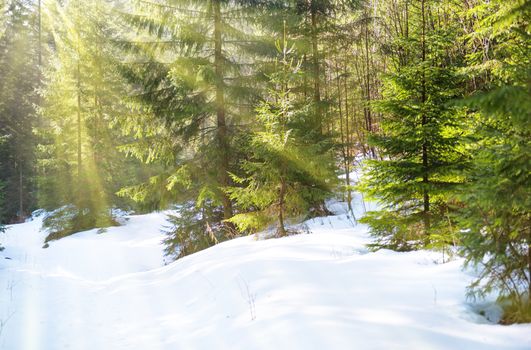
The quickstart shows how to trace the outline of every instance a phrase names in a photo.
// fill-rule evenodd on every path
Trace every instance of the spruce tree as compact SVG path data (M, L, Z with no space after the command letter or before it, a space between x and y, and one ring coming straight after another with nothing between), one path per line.
M326 69L325 57L327 53L326 49L328 44L324 40L329 39L336 26L332 14L342 8L354 6L350 1L340 2L328 0L294 0L286 2L290 13L289 18L290 24L289 32L296 35L295 43L301 62L301 68L306 77L298 89L304 97L305 113L300 116L299 120L300 124L295 130L300 138L310 147L317 151L324 163L328 165L332 171L335 167L334 160L330 156L335 145L330 127L331 121L331 114L325 112L331 102L324 98L325 83L323 79ZM323 216L332 214L326 207L324 200L316 198L311 207L311 216Z
M154 3L138 1L133 10L124 9L124 20L137 31L138 39L124 38L120 45L134 60L124 62L123 73L134 88L131 101L140 118L122 120L123 128L135 134L138 141L127 146L126 151L146 162L161 164L162 171L145 183L124 189L121 193L142 201L159 201L159 207L176 202L194 202L195 206L180 207L191 220L186 226L179 220L179 232L169 232L168 240L177 239L185 245L184 237L189 240L197 236L196 228L201 226L192 218L199 218L210 225L219 241L237 234L229 220L234 212L233 203L223 189L232 184L228 172L238 172L238 160L240 153L237 147L240 137L251 119L251 114L260 94L260 72L257 64L268 51L261 37L252 33L261 17L258 12L266 2L256 1L196 1L177 0ZM194 209L197 215L186 214Z
M114 194L119 188L119 183L132 183L127 178L135 179L135 173L131 174L131 164L123 160L117 149L123 138L112 126L117 115L128 113L122 100L124 93L123 86L114 61L112 47L109 42L114 30L110 25L110 12L105 1L98 0L84 2L75 0L62 5L57 2L49 4L46 17L49 32L53 33L50 62L44 73L44 87L41 93L41 104L40 113L43 121L38 130L41 141L39 148L39 205L47 209L61 208L47 217L43 225L50 231L47 240L57 239L75 232L96 227L104 227L116 224L111 213L112 204L118 203ZM53 19L61 16L65 19L59 22Z
M471 168L466 172L467 180L458 199L464 203L459 215L460 224L464 230L462 234L463 245L462 250L468 264L476 266L479 271L478 277L469 287L470 296L481 297L492 292L497 293L506 311L502 323L531 322L531 203L530 178L531 130L529 122L531 118L531 42L530 33L531 1L492 1L486 9L478 6L475 12L481 19L469 40L487 40L492 43L490 60L486 61L480 57L472 56L468 70L473 78L490 77L485 83L484 91L473 95L461 102L473 110L474 132L468 140L473 162Z
M35 138L32 132L36 119L36 114L34 105L37 101L36 90L38 86L37 43L37 38L35 34L35 15L32 1L7 1L1 8L2 23L0 25L0 138L3 137L4 142L0 149L0 180L5 184L4 220L11 222L21 222L35 208L34 187L33 179L34 173L34 156Z
M384 209L368 213L363 221L369 224L371 232L377 238L374 247L388 247L400 250L405 250L435 242L452 243L452 225L448 225L449 197L456 185L462 181L458 171L464 164L464 155L459 144L463 114L462 108L448 105L451 100L459 97L461 93L457 68L459 61L451 62L448 53L452 48L457 37L456 27L434 19L432 14L449 10L437 1L422 0L410 15L409 32L407 37L397 38L409 53L406 64L399 57L395 57L395 70L384 82L383 99L376 105L383 114L381 133L372 135L371 142L379 151L382 159L367 161L368 167L365 177L364 190L382 203Z
M307 214L312 203L325 197L316 194L330 194L332 187L334 174L329 172L324 158L315 147L306 147L304 140L293 128L299 125L297 119L304 115L298 111L305 109L294 103L294 95L291 89L300 83L300 63L295 62L284 32L284 38L276 44L280 55L276 62L276 71L269 76L268 96L257 109L257 120L264 127L251 135L249 142L250 158L241 162L246 174L243 178L233 174L234 181L244 187L231 187L226 190L244 211L229 219L243 231L253 232L276 222L276 237L286 236L290 231L287 227L288 219Z

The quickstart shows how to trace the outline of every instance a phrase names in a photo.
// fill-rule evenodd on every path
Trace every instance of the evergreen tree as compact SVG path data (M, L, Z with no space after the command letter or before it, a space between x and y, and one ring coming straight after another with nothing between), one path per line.
M4 182L4 222L18 222L24 219L34 208L34 187L33 183L34 167L34 154L35 138L32 133L36 118L34 104L37 100L35 91L38 86L37 43L35 32L35 16L32 1L6 1L2 7L2 23L0 27L0 136L5 141L0 148L0 181Z
M227 238L219 233L223 232L221 221L212 221L212 218L221 217L223 214L220 206L202 202L198 203L190 201L178 206L178 215L169 215L168 219L172 225L166 231L166 237L163 242L165 245L165 256L171 259L178 259L190 254L200 251L218 243L220 241Z
M452 61L448 54L452 48L457 37L457 30L455 24L433 18L435 12L440 15L449 10L442 1L421 0L414 12L410 14L409 35L398 39L409 52L405 65L397 58L394 72L384 83L383 99L377 105L384 115L381 124L382 132L371 137L372 144L378 148L383 159L368 161L364 190L384 204L384 209L370 213L362 220L370 225L371 231L376 238L375 247L387 247L402 250L437 242L452 243L452 225L448 225L449 196L457 184L462 180L457 171L464 165L464 155L459 139L463 117L462 108L449 106L449 102L461 95L457 68L459 60Z
M354 2L348 1L341 2L328 0L295 0L286 2L289 12L288 19L290 23L289 32L298 39L294 41L301 61L301 69L304 73L305 77L298 88L293 88L302 94L303 99L302 103L306 112L298 118L299 125L293 130L299 133L298 137L317 152L325 164L329 166L331 171L335 167L332 150L335 145L330 127L332 114L326 113L327 106L332 102L322 97L326 87L323 80L326 69L325 61L327 45L332 43L324 43L337 28L337 23L333 19L333 14L341 9L351 8L355 7ZM311 207L311 216L321 216L333 214L326 207L324 200L316 198Z
M485 8L478 6L474 11L481 19L470 40L482 40L491 42L490 60L472 55L469 70L472 78L490 77L485 83L485 91L467 98L463 103L474 111L475 128L469 143L473 161L472 167L467 173L468 179L459 198L464 204L459 216L461 226L465 229L462 234L463 246L462 250L467 262L479 268L479 276L470 286L470 296L481 297L493 291L499 294L506 311L503 323L531 322L531 204L530 177L531 131L529 122L531 118L531 42L530 34L531 1L493 1Z
M279 54L276 71L270 75L268 98L257 108L257 119L264 129L252 133L249 142L250 159L242 161L242 167L246 173L245 177L233 176L234 181L245 187L231 187L226 190L245 212L236 214L230 221L234 223L243 231L257 231L276 221L276 236L280 237L288 235L286 227L288 218L302 215L307 213L312 202L323 198L331 192L334 173L330 173L325 160L317 151L316 147L308 147L293 127L299 125L297 120L301 115L295 107L292 89L300 78L300 64L295 63L284 32L284 39L276 44Z
M260 17L258 12L263 4L259 1L194 1L176 0L156 3L138 2L133 10L123 15L128 24L137 30L138 40L124 39L122 46L134 60L123 65L124 74L135 89L131 103L140 116L121 120L124 129L134 133L138 142L127 145L127 152L148 163L159 163L165 169L145 183L125 189L120 193L142 201L155 201L157 196L161 207L168 203L193 201L196 205L181 207L187 211L195 210L197 215L182 213L193 220L186 225L179 221L179 232L175 232L175 240L188 230L190 240L198 226L193 218L201 218L210 225L219 239L226 239L237 233L228 221L234 214L233 203L223 189L231 184L228 171L237 172L239 152L236 148L241 132L245 130L260 91L258 63L267 52L261 37L253 34L253 29Z
M119 202L114 194L122 185L134 183L136 174L130 170L132 166L138 167L138 163L127 161L116 149L124 139L112 126L118 115L128 113L122 100L124 94L122 82L116 68L112 48L109 42L114 30L110 25L110 10L104 1L97 0L85 2L75 0L62 5L58 2L50 3L47 9L49 30L53 35L53 55L45 72L44 87L41 94L42 101L40 111L44 120L39 129L41 140L39 147L39 203L42 208L51 209L61 207L46 218L44 224L50 233L46 240L57 239L69 234L86 229L116 224L111 213L111 206ZM61 22L53 20L58 17L64 18Z

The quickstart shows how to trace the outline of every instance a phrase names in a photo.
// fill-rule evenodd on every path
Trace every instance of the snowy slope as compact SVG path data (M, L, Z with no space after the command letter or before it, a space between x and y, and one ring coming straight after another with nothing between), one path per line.
M280 239L262 240L246 237L224 243L166 266L163 263L160 228L165 224L164 214L154 214L131 217L126 226L108 229L107 233L83 232L51 244L48 249L41 249L44 234L39 232L40 220L12 226L0 239L6 248L0 255L0 349L14 350L88 349L92 350L139 349L385 349L531 349L531 325L500 326L492 324L474 312L464 299L465 287L471 277L462 271L460 260L436 265L442 256L433 252L398 253L387 251L368 253L364 246L369 240L364 226L355 224L344 215L315 220L308 223L312 233Z

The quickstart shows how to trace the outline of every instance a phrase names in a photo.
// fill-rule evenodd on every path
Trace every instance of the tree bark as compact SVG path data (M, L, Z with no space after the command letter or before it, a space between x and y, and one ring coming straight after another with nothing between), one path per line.
M531 231L528 227L528 233L527 237L528 237L527 241L528 245L527 253L528 273L528 303L530 303L531 305Z
M19 161L18 165L19 169L19 218L21 223L25 216L24 213L24 202L23 197L24 199L23 192L23 173L22 162Z
M318 41L317 18L316 10L312 0L310 8L311 22L311 32L312 50L313 68L314 90L314 97L315 111L316 125L319 134L322 134L322 113L321 106L320 83L320 67L319 62Z
M370 106L371 98L371 87L370 89L371 80L370 78L371 68L369 52L369 32L368 23L365 23L364 41L365 53L365 58L366 72L365 77L366 99L366 104L365 108L366 112L367 130L369 134L373 132L372 110ZM372 158L376 158L376 152L374 147L370 146L369 149ZM366 12L364 17L368 18L369 14Z
M228 221L233 215L233 211L232 204L230 199L223 189L229 185L229 178L228 174L229 164L229 146L227 132L224 87L224 73L223 64L222 41L222 24L220 0L213 0L214 26L214 33L215 51L214 62L216 77L216 104L217 140L219 156L218 167L218 181L221 191L221 198L223 206L223 219Z
M351 183L350 178L350 170L351 154L350 152L351 142L349 119L348 89L347 78L348 78L347 71L347 58L345 54L344 69L344 79L345 101L345 131L346 139L345 150L346 154L345 161L346 183L347 187L347 198L348 208L353 214L352 201L352 192L350 186Z
M43 0L38 0L38 63L39 69L41 68L42 62L42 26L41 22L42 14L42 6L41 1ZM40 79L40 71L39 72L39 81Z
M277 234L279 237L283 237L287 235L286 228L285 230L284 215L284 208L286 189L286 182L285 180L282 176L280 182L279 199L278 218L279 222L278 223Z
M80 184L82 169L82 152L81 131L82 126L81 115L81 88L80 65L79 58L78 57L77 68L77 173L79 185ZM78 52L79 54L79 49Z
M429 168L428 149L428 142L425 129L428 123L428 119L425 111L423 111L422 118L422 127L423 137L422 150L423 186L424 184L423 193L423 205L424 227L425 234L427 235L430 227L429 213L430 209L430 198L428 189L429 181L428 166ZM422 0L421 4L422 20L422 36L421 40L422 58L422 82L421 80L422 87L421 96L422 108L425 108L424 104L426 103L426 77L424 63L426 60L425 30L426 32L425 7L425 0Z

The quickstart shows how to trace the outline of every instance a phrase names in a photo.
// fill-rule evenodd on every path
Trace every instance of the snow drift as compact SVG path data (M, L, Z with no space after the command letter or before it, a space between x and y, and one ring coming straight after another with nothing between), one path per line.
M312 233L279 239L257 240L251 236L223 243L170 264L164 265L161 228L166 223L163 212L131 217L124 226L111 228L100 234L95 230L80 233L50 244L49 248L41 249L45 234L39 231L41 219L10 227L0 238L6 248L0 255L0 349L12 350L93 349L291 349L531 349L531 325L500 326L479 315L465 299L465 288L472 277L461 270L461 260L440 264L441 254L425 251L399 253L388 251L368 252L364 246L370 241L365 227L344 214L313 220L307 223Z

